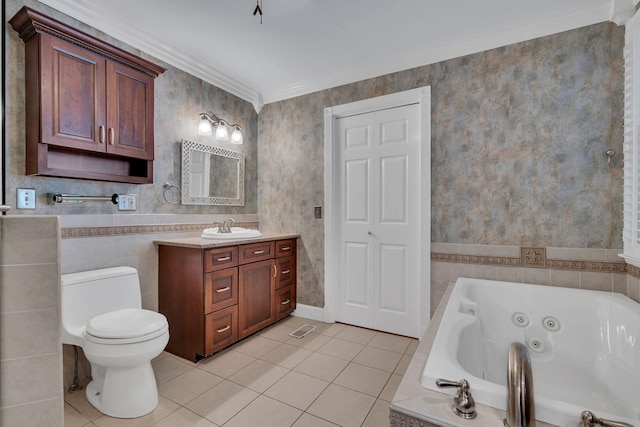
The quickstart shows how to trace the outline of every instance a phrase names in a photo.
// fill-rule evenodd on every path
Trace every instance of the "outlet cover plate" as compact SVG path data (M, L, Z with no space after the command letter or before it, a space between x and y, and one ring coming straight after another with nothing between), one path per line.
M36 205L36 189L29 189L17 188L17 209L35 209Z

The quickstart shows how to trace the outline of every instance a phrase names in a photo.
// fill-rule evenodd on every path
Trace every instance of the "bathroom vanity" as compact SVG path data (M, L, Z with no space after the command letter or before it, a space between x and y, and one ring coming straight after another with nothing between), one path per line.
M167 317L169 323L170 339L165 351L192 361L197 361L218 351L289 315L296 307L296 235L277 235L268 233L259 238L236 240L211 240L198 237L156 241L159 253L159 275L158 279L159 311Z

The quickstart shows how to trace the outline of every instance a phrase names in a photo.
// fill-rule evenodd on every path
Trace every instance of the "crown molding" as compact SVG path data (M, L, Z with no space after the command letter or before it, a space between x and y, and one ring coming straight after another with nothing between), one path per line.
M124 26L105 18L88 0L41 0L39 1L142 51L251 103L258 114L265 104L300 96L388 74L431 64L454 58L558 33L585 26L607 21L611 21L619 25L623 24L635 11L634 3L639 0L611 0L610 3L555 16L546 20L512 27L498 32L488 33L459 43L438 46L422 53L395 61L391 64L379 61L341 73L326 73L323 78L312 78L286 86L260 92L211 67L207 67L196 59L183 53L172 46L159 43L154 37L131 26Z
M104 14L88 1L82 0L39 0L39 1L112 37L192 75L251 103L258 114L264 104L262 94L225 74L211 67L206 66L196 59L167 44L159 43L157 39L145 32L138 30L132 25L121 25L113 20L105 19Z

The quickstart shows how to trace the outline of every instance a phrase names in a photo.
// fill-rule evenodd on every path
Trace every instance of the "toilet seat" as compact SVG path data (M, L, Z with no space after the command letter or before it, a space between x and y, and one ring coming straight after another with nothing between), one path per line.
M92 342L102 344L123 344L139 342L149 340L161 335L168 331L168 324L165 316L159 313L143 309L127 308L125 309L117 310L96 316L90 319L86 326L86 339Z

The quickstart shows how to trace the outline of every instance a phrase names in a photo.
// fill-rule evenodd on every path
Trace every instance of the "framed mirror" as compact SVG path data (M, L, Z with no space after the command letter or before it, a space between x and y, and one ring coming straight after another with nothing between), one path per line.
M244 181L245 155L242 153L192 141L182 140L182 195L181 204L197 205L244 206Z

